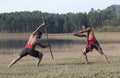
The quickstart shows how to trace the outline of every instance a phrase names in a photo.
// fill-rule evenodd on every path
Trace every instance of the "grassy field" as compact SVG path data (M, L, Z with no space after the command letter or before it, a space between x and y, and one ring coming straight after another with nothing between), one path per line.
M53 54L55 59L53 61L52 59L49 52L49 49L41 49L42 53L43 51L44 56L39 67L35 67L37 60L37 59L30 56L25 57L18 62L12 67L8 69L7 67L11 61L15 58L22 49L0 49L0 78L120 78L120 44L118 43L112 43L106 44L102 43L101 45L103 49L104 52L107 56L110 61L110 64L106 64L103 60L100 54L94 50L93 49L93 53L89 53L88 55L89 63L88 65L84 64L84 60L82 54L82 52L84 48L86 45L80 45L76 44L72 45L63 45L63 47L58 47L54 45L52 47ZM100 41L119 42L120 38L119 35L120 33L96 33L97 37L98 40ZM57 39L72 39L76 40L83 39L84 41L84 38L80 38L74 37L69 34L65 34L63 35L59 34L53 35L53 34L48 38ZM25 36L29 34L25 34L24 36L26 38L22 38L23 36L23 34L17 34L18 37L15 37L15 34L10 34L7 37L7 39L17 39L15 38L21 39L27 39L28 36ZM2 38L0 39L6 39L6 36ZM105 36L103 38L103 35L107 35ZM12 37L9 36L13 35ZM5 36L6 34L6 33L4 34ZM10 51L9 52L9 53L6 52ZM37 49L39 50L38 47ZM0 35L2 35L1 33Z

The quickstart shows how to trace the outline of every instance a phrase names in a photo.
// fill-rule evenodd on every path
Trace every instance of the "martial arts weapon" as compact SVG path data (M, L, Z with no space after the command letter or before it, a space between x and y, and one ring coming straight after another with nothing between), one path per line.
M48 34L46 26L44 26L45 34L46 32L48 44L50 44L48 36ZM49 46L49 48L51 55L52 59L54 59L51 48L51 46ZM44 21L44 17L42 15L42 20L44 24L45 22Z

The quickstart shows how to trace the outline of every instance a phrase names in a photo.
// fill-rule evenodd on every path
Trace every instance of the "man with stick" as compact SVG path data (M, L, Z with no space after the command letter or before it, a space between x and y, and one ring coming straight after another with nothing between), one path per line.
M103 52L102 49L99 44L95 37L93 30L87 25L83 25L82 27L82 31L74 33L74 36L81 37L86 37L88 42L87 46L84 50L83 54L85 59L85 63L88 64L88 60L87 55L88 52L92 52L93 48L94 48L101 54L104 59L106 63L110 63L109 62L107 58Z
M39 66L40 61L41 62L43 55L44 54L36 50L35 49L35 48L37 45L43 48L46 48L50 46L49 44L47 45L43 45L40 43L40 39L42 35L42 33L40 31L41 28L45 26L45 25L44 21L34 32L32 32L27 43L25 47L19 55L20 56L16 56L18 57L12 61L8 67L9 68L18 61L22 58L27 55L30 55L36 58L38 58L38 62L37 62L36 66Z

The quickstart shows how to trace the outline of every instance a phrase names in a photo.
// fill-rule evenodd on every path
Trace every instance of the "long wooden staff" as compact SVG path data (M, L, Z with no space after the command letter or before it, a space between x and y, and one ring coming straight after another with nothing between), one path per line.
M45 34L46 32L48 44L50 44L48 36L48 34L46 26L44 26ZM51 48L51 46L49 46L49 48L51 55L52 59L54 59ZM44 21L44 17L42 15L42 20L44 24L45 22Z

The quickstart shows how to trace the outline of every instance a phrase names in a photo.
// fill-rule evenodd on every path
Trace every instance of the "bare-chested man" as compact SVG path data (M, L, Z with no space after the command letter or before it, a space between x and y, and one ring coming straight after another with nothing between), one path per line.
M88 26L87 25L83 25L82 27L82 31L74 33L74 36L82 37L86 37L88 42L87 46L84 50L83 54L85 59L85 63L88 64L88 60L87 55L88 52L92 52L93 48L94 48L101 54L104 59L106 63L110 63L109 62L107 58L103 52L102 49L99 44L95 37L93 30Z
M39 66L40 61L41 62L43 55L42 53L36 50L35 49L35 48L37 45L43 48L46 48L51 45L42 45L39 40L41 38L42 34L40 31L40 27L41 29L44 25L45 27L45 23L43 23L33 32L32 32L27 43L25 47L19 55L20 56L16 56L18 57L12 61L8 67L9 68L23 57L27 55L30 55L36 58L38 58L38 62L37 62L36 66Z

